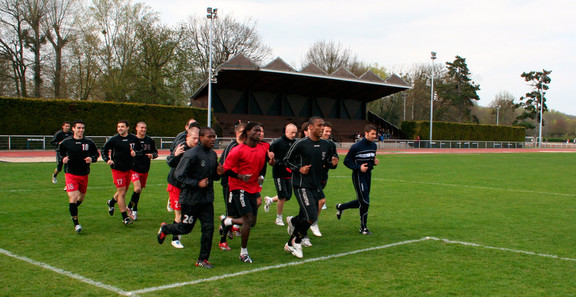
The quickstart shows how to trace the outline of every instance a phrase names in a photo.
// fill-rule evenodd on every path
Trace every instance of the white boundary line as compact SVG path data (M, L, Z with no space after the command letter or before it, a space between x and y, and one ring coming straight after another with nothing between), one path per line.
M446 183L426 182L417 181L401 180L391 179L373 178L372 180L392 182L408 183L419 184L442 186L457 187L478 189L514 192L534 194L539 194L559 196L576 197L576 194L566 193L547 192L526 190L518 189L511 189L490 187L469 185L450 184ZM329 176L335 178L352 178L349 176Z
M128 295L129 293L119 288L95 281L74 273L61 269L52 266L45 263L39 262L26 257L17 255L9 251L0 248L0 253L8 256L28 263L54 272L80 281L91 285L97 287L122 295Z
M465 246L496 250L515 253L561 260L567 261L576 262L575 258L562 257L555 255L505 248L447 239L442 239L435 237L424 237L419 239L403 241L375 247L368 248L347 252L282 264L274 265L223 275L189 281L131 291L125 291L119 288L89 279L77 274L57 268L47 264L33 260L29 258L17 255L0 248L0 253L16 259L21 260L30 264L44 268L62 275L67 276L97 287L111 291L120 295L131 296L175 288L207 282L225 279L248 274L298 265L341 257L366 252L415 243L423 242L428 240L439 241L449 244L457 244Z

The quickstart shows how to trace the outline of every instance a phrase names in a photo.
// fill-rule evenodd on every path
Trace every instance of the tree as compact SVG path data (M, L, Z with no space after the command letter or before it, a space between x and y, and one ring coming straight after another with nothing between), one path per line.
M12 74L8 78L14 81L14 92L16 96L28 97L27 86L27 72L29 64L26 55L24 38L27 27L25 21L25 14L23 5L21 1L9 0L0 0L0 47L2 59L6 60L11 66Z
M461 124L464 120L468 121L472 120L470 112L476 101L480 99L477 92L481 88L474 83L470 77L470 72L466 63L466 59L459 56L457 56L453 62L446 62L447 70L436 88L439 97L443 105L445 114L449 117L454 117L443 120L455 120ZM453 111L453 113L449 113L449 111ZM450 114L456 114L453 116Z
M25 21L29 26L31 30L24 30L24 39L28 48L32 51L34 57L32 70L33 70L34 93L34 97L41 98L42 78L41 71L42 73L42 47L46 42L45 30L43 27L47 13L47 0L23 0L24 18Z
M540 111L542 108L542 114L548 110L546 103L545 91L549 89L548 85L551 81L549 76L552 72L543 69L541 72L532 71L527 73L527 72L522 73L521 76L528 84L532 90L520 98L520 103L517 104L517 107L521 107L525 110L518 116L514 124L519 126L523 126L529 129L533 129L535 127L531 120L540 121Z
M344 67L346 68L357 76L362 75L368 68L358 60L357 56L353 55L350 49L344 47L341 43L337 43L331 40L327 41L319 41L314 43L306 53L302 64L306 65L310 63L313 63L329 74L331 74L339 68Z
M501 125L512 125L516 116L516 106L514 102L515 98L510 92L505 91L501 91L496 95L494 99L489 105L491 109L491 114L494 121L490 123L495 123L497 122ZM496 120L496 116L500 116L498 120Z

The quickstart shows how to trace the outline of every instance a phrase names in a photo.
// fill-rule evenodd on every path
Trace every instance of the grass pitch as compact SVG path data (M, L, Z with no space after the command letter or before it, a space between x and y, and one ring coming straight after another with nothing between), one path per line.
M449 154L415 155L396 154L379 156L380 164L373 172L369 226L373 236L360 236L358 211L347 210L340 221L336 220L334 205L355 198L349 171L341 164L330 175L326 192L328 208L320 214L321 239L311 236L313 246L304 250L304 259L300 260L284 252L283 245L289 237L285 228L274 225L275 205L268 214L260 208L257 225L252 231L248 249L255 264L245 264L238 260L239 238L229 241L232 251L222 251L217 248L218 236L214 237L211 262L216 268L209 270L192 266L199 253L200 228L199 223L192 233L183 237L184 250L173 249L168 240L161 246L156 241L156 232L161 221L171 222L173 214L166 211L166 176L168 168L163 161L155 161L139 207L139 220L128 226L122 225L119 213L109 217L105 203L115 191L108 166L101 162L93 164L87 196L79 211L82 234L76 235L68 211L68 199L63 189L64 174L56 186L49 182L54 163L0 164L0 296L110 296L127 295L150 296L351 296L562 296L575 295L576 250L574 178L576 174L576 155L569 153L520 153L516 154ZM223 212L223 199L217 186L215 200L216 216ZM284 216L297 214L297 203L294 199L286 203ZM268 176L261 195L273 195L274 188Z

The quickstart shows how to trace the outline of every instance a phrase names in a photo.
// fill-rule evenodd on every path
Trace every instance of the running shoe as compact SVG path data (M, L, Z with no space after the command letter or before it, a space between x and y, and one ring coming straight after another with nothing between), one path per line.
M337 213L336 214L338 220L340 220L343 212L343 210L340 210L340 208L341 204L336 204Z
M75 225L75 232L79 234L82 230L82 226L78 224L79 225Z
M327 209L327 205L325 204L324 204L321 209L323 210Z
M170 204L170 199L168 199L167 204L167 206L166 207L168 212L173 212L173 209Z
M235 236L239 237L241 236L240 227L239 225L233 225L231 229L234 233Z
M162 222L159 230L157 236L158 243L161 244L164 242L166 236L167 235L162 232L162 227L167 224L164 222Z
M318 221L315 221L310 227L310 229L314 235L318 237L322 237L322 235L319 229L318 225Z
M369 228L360 228L359 232L364 235L372 235L372 233L367 229Z
M284 222L283 222L282 218L278 218L278 216L275 220L276 225L281 226L285 226Z
M113 216L115 208L112 206L111 205L111 200L107 200L106 205L107 203L108 209L108 213L109 211L110 216Z
M127 207L126 209L127 213L127 214L132 220L136 220L136 217L134 213L133 209Z
M303 255L302 244L299 244L295 242L295 239L292 239L292 249L291 253L298 258L303 258Z
M180 249L184 248L184 247L180 240L178 239L174 240L172 240L171 243L173 247Z
M202 267L205 268L210 269L214 268L213 265L212 265L206 260L199 261L201 260L197 261L195 265L198 267Z
M132 216L133 220L137 220L138 216L137 213L138 215L138 211L132 210Z
M219 248L222 250L231 250L231 249L228 244L227 242L223 242L219 243Z
M303 238L301 242L302 246L307 247L311 247L312 245L311 240L310 242L309 236L308 238L307 236Z
M248 254L242 254L244 255L240 255L239 258L242 262L247 263L253 263L253 261Z
M57 176L53 174L52 177L52 182L53 184L57 184L58 180L57 181Z
M295 226L293 226L291 221L293 217L291 216L287 216L286 218L287 226L288 224L287 231L289 235L292 235L293 233L295 228L293 227Z
M287 242L284 247L284 249L287 253L291 253L292 255L294 248L291 246L290 246L288 242Z
M272 200L269 196L265 196L265 201L264 208L265 212L269 212L270 208L270 204L271 205L273 201Z
M129 217L127 217L123 219L123 224L125 225L129 225L133 223L133 220Z

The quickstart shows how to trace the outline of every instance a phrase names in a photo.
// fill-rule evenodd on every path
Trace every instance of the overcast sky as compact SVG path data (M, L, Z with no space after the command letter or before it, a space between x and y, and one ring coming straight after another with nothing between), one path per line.
M546 95L548 107L569 114L576 115L576 104L573 99L575 84L568 81L576 67L576 1L566 0L500 0L466 1L439 0L435 1L416 0L394 1L372 0L363 1L325 0L254 0L250 1L228 0L213 1L201 0L139 0L158 12L165 23L173 25L186 20L190 16L205 17L207 7L219 8L219 15L229 15L241 21L247 18L254 19L262 41L272 49L271 59L280 57L297 69L302 69L301 60L308 48L316 41L331 40L338 42L348 48L364 62L378 64L398 73L416 64L431 63L430 52L437 51L436 63L452 62L457 54L465 58L473 79L481 87L479 105L488 106L498 92L508 91L518 98L530 90L520 76L522 72L552 70L550 89Z

